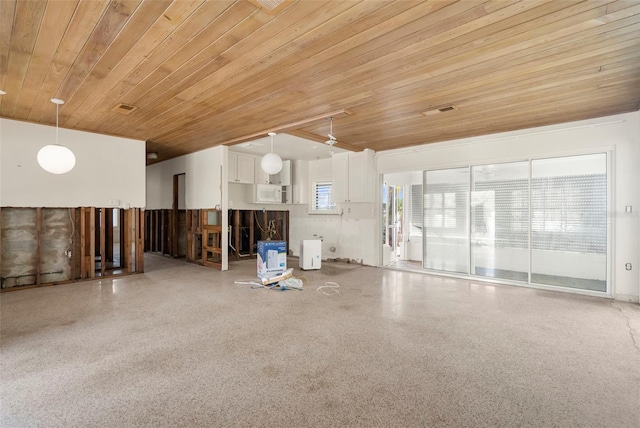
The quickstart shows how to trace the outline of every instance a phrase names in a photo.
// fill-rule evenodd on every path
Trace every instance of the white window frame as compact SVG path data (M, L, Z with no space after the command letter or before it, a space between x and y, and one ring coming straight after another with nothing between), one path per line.
M310 207L309 214L339 214L339 211L337 205L333 199L333 194L331 194L332 198L332 205L326 208L318 208L317 203L318 196L317 193L318 185L331 185L331 190L333 193L333 183L331 179L319 179L312 182L311 189L311 194Z

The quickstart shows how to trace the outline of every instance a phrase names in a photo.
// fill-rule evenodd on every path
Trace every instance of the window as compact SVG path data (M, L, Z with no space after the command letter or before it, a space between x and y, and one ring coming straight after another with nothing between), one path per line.
M421 184L415 184L411 186L411 227L410 231L411 235L422 235L423 221L423 193Z
M336 209L336 205L333 200L332 193L332 181L323 181L314 183L314 199L313 197L314 204L313 209L317 211L332 211Z

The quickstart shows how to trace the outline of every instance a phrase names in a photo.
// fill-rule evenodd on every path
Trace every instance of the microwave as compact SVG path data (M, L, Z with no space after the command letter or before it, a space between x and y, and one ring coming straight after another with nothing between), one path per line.
M258 203L282 203L282 189L280 185L268 184L254 184L253 186L254 190L253 195L253 202Z

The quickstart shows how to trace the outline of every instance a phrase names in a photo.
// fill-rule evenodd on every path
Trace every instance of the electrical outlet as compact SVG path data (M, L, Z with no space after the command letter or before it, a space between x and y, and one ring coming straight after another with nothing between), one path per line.
M626 263L625 265L625 269L628 271L632 270L632 264L630 263Z
M112 206L119 206L120 202L118 199L112 199L110 200L109 201L109 205Z

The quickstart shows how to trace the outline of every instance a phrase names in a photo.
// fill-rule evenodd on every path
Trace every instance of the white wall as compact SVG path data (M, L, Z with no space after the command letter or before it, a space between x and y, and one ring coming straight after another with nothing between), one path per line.
M48 173L40 168L36 159L39 149L45 145L55 143L55 127L4 119L0 119L0 205L18 207L77 207L81 206L110 207L110 200L119 200L118 207L143 207L145 203L145 142L141 141L59 128L59 142L73 151L76 157L76 164L73 170L66 174L58 175Z
M185 203L182 208L189 209L209 209L222 205L221 188L221 178L223 162L223 149L226 147L218 146L151 165L146 168L146 188L147 194L146 209L171 209L173 202L173 175L185 173L184 184L184 199Z
M184 187L180 184L183 179L179 178L179 191L184 191L184 204L179 201L179 209L209 209L218 208L222 210L222 230L226 230L228 226L227 211L227 173L226 166L228 149L225 145L214 147L151 165L146 168L146 186L147 192L146 209L171 209L173 202L173 178L175 174L184 174ZM222 233L222 270L228 270L228 234Z
M613 209L609 216L613 227L612 281L614 297L621 300L638 301L640 282L638 272L625 270L625 263L632 263L637 270L640 266L640 190L640 111L626 114L480 137L476 137L377 153L377 172L386 173L455 167L568 155L612 151ZM625 205L633 205L633 214L625 213Z
M345 259L373 266L377 266L377 253L375 245L375 235L378 212L374 203L344 203L338 204L338 214L318 214L310 213L310 203L296 205L291 205L290 220L290 241L294 256L299 254L299 241L303 239L312 239L322 237L322 259L332 258ZM313 194L312 187L314 182L322 180L332 180L332 159L323 159L308 162L308 182L310 199ZM336 251L331 251L332 246Z
M173 176L176 174L181 174L186 172L186 156L180 157L157 163L146 167L146 209L171 209L173 202ZM185 182L188 177L185 176ZM186 192L186 184L185 186L185 194Z

